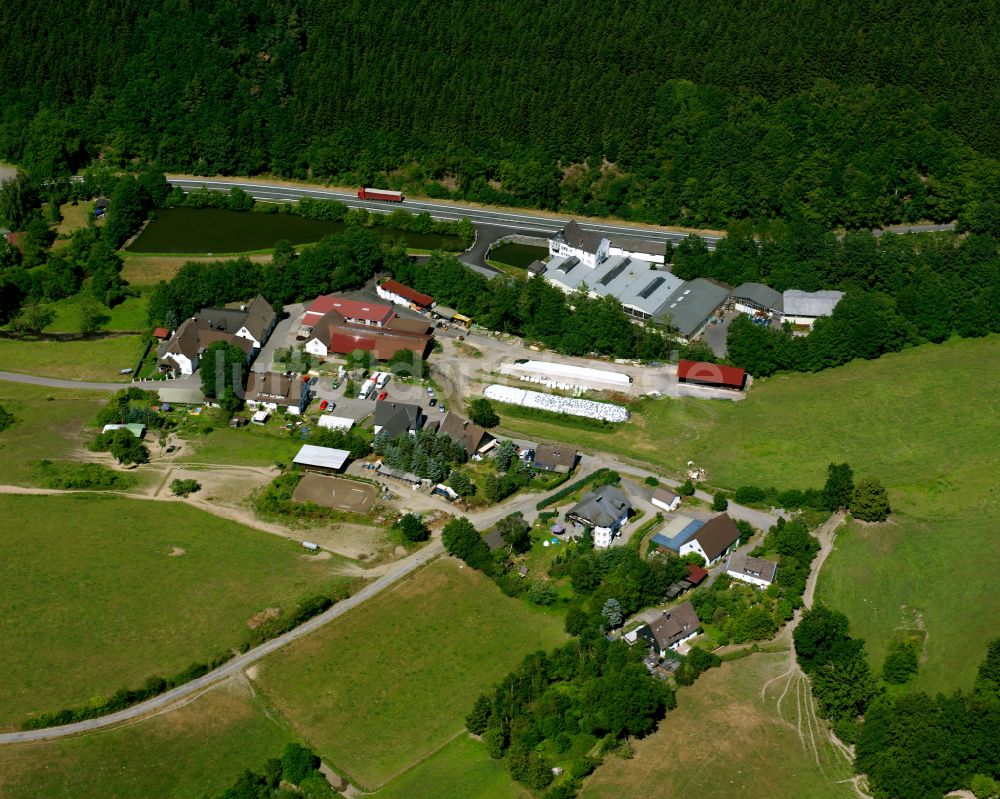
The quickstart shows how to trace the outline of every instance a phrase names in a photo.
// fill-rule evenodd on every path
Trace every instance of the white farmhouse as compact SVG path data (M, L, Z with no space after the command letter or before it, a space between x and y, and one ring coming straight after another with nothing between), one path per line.
M740 532L731 518L726 514L720 514L703 525L693 536L680 546L678 553L680 557L693 552L701 556L709 566L718 562L734 549L739 540Z
M604 548L609 547L613 539L627 522L632 506L627 497L615 486L605 485L584 494L579 501L567 514L567 518L592 528L595 548Z
M774 582L778 564L769 560L749 556L738 553L732 553L726 567L726 573L733 578L750 584L762 589L767 588Z

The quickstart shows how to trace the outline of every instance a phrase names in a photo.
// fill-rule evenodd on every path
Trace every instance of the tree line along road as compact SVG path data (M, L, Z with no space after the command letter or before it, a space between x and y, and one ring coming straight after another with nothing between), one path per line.
M336 200L350 207L385 213L397 207L415 213L427 212L435 219L452 220L467 218L473 223L518 232L552 234L563 228L571 218L526 213L421 199L404 199L401 203L361 200L353 193L326 189L292 186L284 186L261 182L235 179L203 178L167 175L167 179L172 185L179 186L187 192L204 187L211 191L226 191L235 186L247 192L256 199L269 202L292 202L305 198ZM691 234L700 235L710 250L725 235L721 232L709 233L660 229L651 226L631 225L624 223L603 223L579 218L578 223L584 230L597 232L611 236L627 236L631 238L678 243Z

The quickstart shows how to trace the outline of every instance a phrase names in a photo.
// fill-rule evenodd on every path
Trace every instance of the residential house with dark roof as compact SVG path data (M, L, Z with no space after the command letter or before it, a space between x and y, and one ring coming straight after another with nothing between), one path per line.
M272 372L253 372L248 375L245 400L248 407L255 410L264 409L274 412L280 407L285 407L290 414L297 415L303 413L309 401L309 386L303 379Z
M485 429L449 410L441 421L437 433L449 436L452 440L462 444L468 457L484 454L494 447L497 442L496 438Z
M212 344L221 341L240 348L247 356L247 363L251 362L256 351L251 341L228 332L204 326L193 318L184 321L167 342L158 349L159 365L160 372L172 372L179 375L192 375L199 366L203 352Z
M666 610L652 622L625 636L627 643L635 643L642 639L662 657L696 635L701 625L700 621L690 601L686 601L675 607Z
M195 316L201 326L232 334L250 341L258 351L266 342L277 322L277 315L272 307L260 294L247 303L223 308L210 307L201 309Z
M730 557L726 567L726 573L733 578L750 584L762 589L769 587L775 579L778 566L776 562L739 553L734 552Z
M579 458L579 452L574 448L563 445L556 446L545 444L537 446L532 464L534 468L538 470L563 474L569 473L575 466Z
M735 523L726 513L714 517L698 529L693 536L680 546L678 555L682 557L691 552L699 554L709 566L715 564L732 551L738 543L740 536L740 532Z
M376 402L373 429L376 434L385 431L390 438L395 438L406 431L414 435L421 428L426 418L418 405L397 402L390 400Z
M595 547L604 548L609 547L614 537L627 522L633 505L620 489L612 485L605 485L596 489L586 492L577 504L567 512L566 518L592 528Z

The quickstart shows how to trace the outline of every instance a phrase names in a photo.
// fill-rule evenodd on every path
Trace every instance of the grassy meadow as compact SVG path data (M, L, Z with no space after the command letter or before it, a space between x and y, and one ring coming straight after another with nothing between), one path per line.
M290 541L228 522L184 504L87 494L55 496L0 495L0 546L4 553L4 580L0 582L0 661L0 726L12 726L31 714L80 705L124 687L136 686L152 675L169 676L238 644L247 630L247 620L268 607L289 608L307 595L326 590L347 579L334 573L341 559L312 559Z
M141 292L136 296L130 296L112 308L101 306L109 320L100 329L112 332L136 332L148 329L147 310L148 292ZM81 323L81 303L84 297L82 293L50 303L46 303L44 307L54 312L55 316L52 322L45 328L45 332L79 332Z
M230 680L174 710L125 726L61 740L0 747L0 796L9 799L134 799L139 796L160 799L187 799L216 794L232 784L245 768L260 771L266 759L279 756L285 744L297 738L253 693L243 680Z
M551 648L564 639L562 620L533 611L526 603L505 597L486 577L449 559L431 564L316 633L285 648L261 662L255 680L269 700L307 738L328 763L368 790L378 788L437 750L464 729L464 718L479 693L488 689L530 652ZM426 775L472 769L494 781L486 766L471 766L452 754L422 767ZM426 795L435 785L421 787Z
M466 799L530 799L532 793L512 779L501 761L495 761L487 755L482 744L466 733L461 733L438 751L372 795L377 799L439 799L443 796L460 796Z
M634 757L627 761L611 755L584 784L580 799L606 799L610 797L641 797L652 799L695 795L701 799L771 799L788 796L797 799L851 799L857 795L847 780L851 775L848 761L827 742L825 727L811 715L804 681L794 681L782 702L780 716L776 704L784 688L784 680L776 680L762 702L761 686L787 669L789 653L758 654L722 665L703 674L693 686L678 690L678 708L669 712L656 733L634 742Z
M63 341L41 340L19 340L0 338L0 370L68 380L128 383L130 377L119 373L121 369L134 367L143 349L143 339L137 335L122 335L104 338Z
M16 417L16 423L0 434L0 484L34 485L38 483L38 470L33 465L44 458L55 461L69 457L73 450L86 444L86 437L81 434L84 427L92 422L97 413L107 400L109 393L71 389L53 389L26 384L0 381L0 404Z
M879 668L888 640L916 623L926 631L926 647L917 686L932 691L968 687L996 627L979 621L1000 616L1000 603L991 569L1000 554L1000 542L991 526L1000 499L994 477L1000 465L1000 415L996 411L1000 372L990 366L1000 361L1000 336L924 346L814 374L781 375L757 382L742 403L666 399L645 403L624 430L614 433L573 429L566 437L584 448L613 452L678 471L689 459L706 468L711 484L731 489L745 484L786 487L822 486L827 463L847 461L858 476L875 475L887 486L896 513L888 525L873 527L852 526L843 533L820 579L818 597L849 615L855 634L865 637L875 668ZM503 426L524 435L557 438L560 425L504 417Z

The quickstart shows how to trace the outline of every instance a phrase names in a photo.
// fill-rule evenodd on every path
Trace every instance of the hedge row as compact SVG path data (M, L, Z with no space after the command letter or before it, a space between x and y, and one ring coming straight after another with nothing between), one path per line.
M133 689L121 689L107 699L95 704L43 714L25 720L20 727L25 730L38 729L69 724L110 714L147 700L177 686L185 684L206 674L232 659L234 652L228 651L219 654L207 662L193 663L181 672L169 678L154 676L146 680L141 687ZM252 631L239 646L239 652L244 653L256 646L287 632L331 607L335 602L347 597L347 588L341 588L334 597L319 595L304 599L292 614L267 623Z
M565 487L546 498L539 501L536 505L536 509L540 511L547 507L564 499L589 484L599 485L616 484L620 481L620 475L615 471L602 467L590 475L579 480Z

